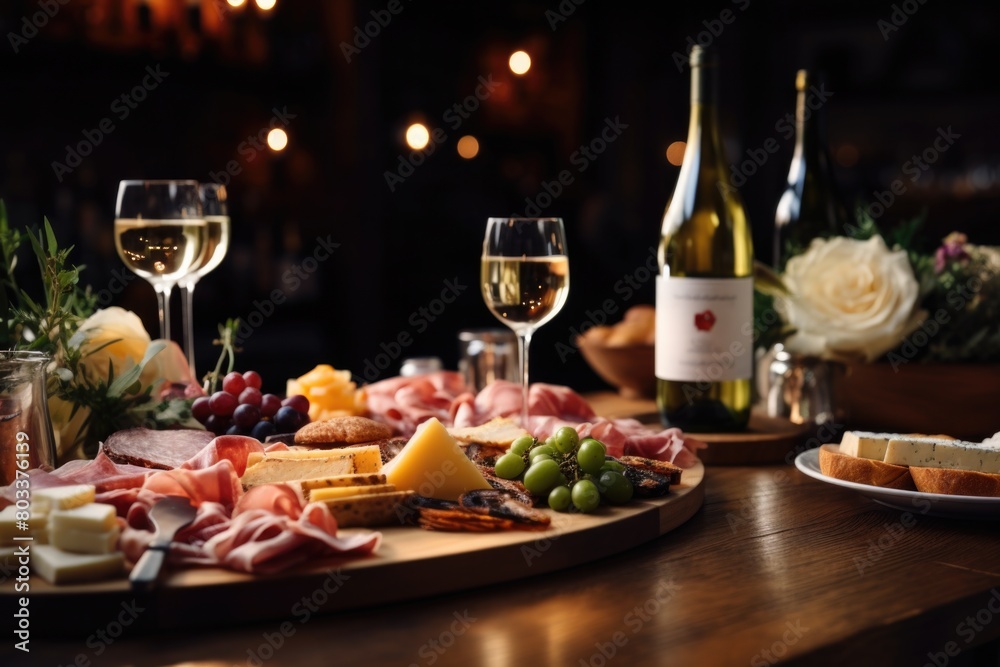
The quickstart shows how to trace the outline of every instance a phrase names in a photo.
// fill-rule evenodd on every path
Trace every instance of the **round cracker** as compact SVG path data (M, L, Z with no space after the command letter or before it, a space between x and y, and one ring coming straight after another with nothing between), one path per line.
M295 443L305 445L345 445L387 439L393 435L392 428L385 424L367 418L356 416L345 416L310 423L298 430L295 435Z

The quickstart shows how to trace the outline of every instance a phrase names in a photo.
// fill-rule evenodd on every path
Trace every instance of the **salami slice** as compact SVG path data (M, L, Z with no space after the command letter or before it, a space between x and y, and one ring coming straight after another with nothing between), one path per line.
M147 468L170 470L178 467L195 456L216 437L209 431L191 429L157 430L142 428L133 428L112 433L103 443L102 450L113 462L135 465Z

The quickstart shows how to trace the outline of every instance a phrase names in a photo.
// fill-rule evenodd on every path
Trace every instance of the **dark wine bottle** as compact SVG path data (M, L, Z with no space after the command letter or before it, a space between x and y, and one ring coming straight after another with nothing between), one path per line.
M774 247L773 263L778 270L782 270L788 258L804 251L813 239L844 234L848 221L846 212L838 195L827 145L826 133L825 104L815 90L819 78L806 70L799 70L796 77L797 100L796 105L796 142L785 189L779 200L775 216Z
M717 61L711 52L697 45L691 49L691 112L688 137L678 180L663 217L659 255L661 270L656 289L656 353L657 401L663 424L691 431L733 431L746 427L751 404L753 287L753 252L750 228L739 193L729 182L719 135L717 115Z

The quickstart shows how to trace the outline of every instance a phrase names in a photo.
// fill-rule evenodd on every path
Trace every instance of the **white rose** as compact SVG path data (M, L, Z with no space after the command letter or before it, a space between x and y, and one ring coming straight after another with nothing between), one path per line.
M97 311L84 321L76 334L84 339L80 346L83 353L84 371L94 380L107 378L109 360L113 366L116 377L140 362L152 342L139 317L132 312L119 307L111 307ZM183 353L175 342L168 341L166 347L151 358L140 376L142 387L153 385L153 389L163 381L188 383L195 381Z
M786 343L786 348L793 352L835 359L859 359L872 361L895 347L922 322L927 313L916 309L920 289L904 250L889 251L880 235L863 241L840 237L814 240L806 252L789 260L783 280L790 293L787 298L776 301L777 308L796 332Z

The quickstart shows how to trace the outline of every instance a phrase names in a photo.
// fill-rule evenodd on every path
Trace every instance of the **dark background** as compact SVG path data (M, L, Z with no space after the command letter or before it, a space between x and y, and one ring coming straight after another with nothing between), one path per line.
M249 3L235 10L222 1L39 0L5 2L0 14L0 191L15 225L35 224L48 215L64 243L73 243L95 290L105 289L121 267L111 236L116 185L124 178L195 178L205 181L235 159L242 170L231 182L233 242L223 265L200 282L195 294L199 371L215 363L210 341L220 320L247 316L277 288L288 297L247 339L237 367L262 371L267 389L283 390L284 380L323 362L360 374L404 331L414 339L377 377L397 374L401 358L431 354L455 368L458 329L498 325L477 291L478 263L486 217L518 213L566 168L574 180L542 213L565 218L571 259L571 293L564 311L535 335L531 379L591 389L603 386L579 355L562 349L607 298L621 309L653 300L651 280L629 301L614 291L615 283L641 266L658 240L660 218L679 170L664 157L669 143L686 138L689 75L674 63L692 39L712 42L723 55L721 119L729 160L738 165L773 136L781 146L742 186L760 260L769 261L774 210L794 146L775 126L794 106L794 72L801 67L822 67L834 94L826 106L835 172L845 203L866 202L901 178L907 188L878 221L886 226L926 211L925 243L930 248L952 229L964 229L975 243L1000 243L1000 133L995 131L1000 105L995 4L949 2L728 2L638 4L600 1L453 3L400 1L401 10L347 61L343 49L389 2L281 1L268 13ZM404 127L418 118L447 136L404 181L390 190L384 173L398 169ZM240 154L239 145L287 106L290 143L286 151ZM78 167L59 179L52 168L107 116L116 126ZM916 181L903 172L904 164L950 126L961 137ZM341 245L297 290L281 279L286 270L313 253L319 236ZM170 75L121 121L110 106L157 65ZM137 311L156 335L154 292L136 279L112 302ZM583 173L572 153L599 135L609 118L628 126ZM456 130L443 113L475 91L480 76L498 82L495 90ZM465 287L422 333L414 322L446 287L446 279ZM15 50L10 38L46 6L60 10ZM524 78L511 75L506 58L517 48L530 52L533 66ZM472 161L457 156L456 140L466 133L477 136L481 149Z

